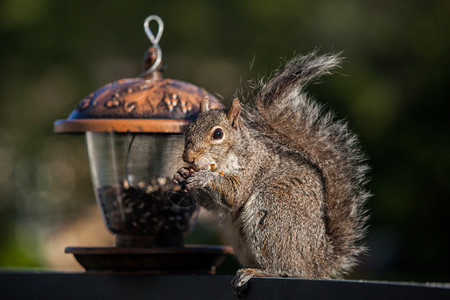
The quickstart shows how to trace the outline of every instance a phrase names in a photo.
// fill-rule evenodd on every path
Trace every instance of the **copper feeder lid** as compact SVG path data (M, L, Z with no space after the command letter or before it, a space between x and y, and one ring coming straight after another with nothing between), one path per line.
M162 54L158 44L162 34L163 28L162 20L156 16L149 16L144 23L144 28L153 46L149 48L144 58L143 67L144 71L139 78L122 79L105 85L80 101L67 119L54 121L54 133L76 133L89 131L100 132L131 132L154 133L183 133L185 128L199 113L199 104L203 98L208 97L211 108L223 108L222 104L212 95L204 89L190 83L161 77L162 61ZM157 21L159 26L156 38L149 28L149 24L152 20Z

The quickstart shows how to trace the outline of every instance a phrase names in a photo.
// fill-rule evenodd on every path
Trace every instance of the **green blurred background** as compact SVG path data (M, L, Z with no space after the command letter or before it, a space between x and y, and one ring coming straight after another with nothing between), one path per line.
M156 13L166 22L161 44L167 69L164 76L197 84L229 101L248 79L270 74L284 59L319 48L320 53L344 51L345 61L338 74L326 77L321 84L311 86L308 92L349 121L351 129L359 134L372 167L370 189L374 195L368 205L371 213L370 232L366 240L371 250L350 278L389 280L450 281L449 243L450 215L450 148L449 129L450 1L356 1L311 0L245 1L172 1L1 0L0 5L0 243L0 266L68 270L77 268L71 257L63 254L64 246L107 245L113 241L101 222L92 190L83 136L54 135L52 131L53 120L67 117L79 100L102 85L121 78L137 76L141 70L141 59L149 44L142 27L145 17ZM192 243L220 243L221 239L211 218L206 215L187 240ZM237 266L231 259L219 272L232 274Z

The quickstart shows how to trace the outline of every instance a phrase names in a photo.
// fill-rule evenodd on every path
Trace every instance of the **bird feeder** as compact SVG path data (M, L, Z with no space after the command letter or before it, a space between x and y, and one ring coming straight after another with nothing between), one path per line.
M123 79L105 85L81 100L67 119L54 121L55 133L85 133L95 197L106 226L116 237L116 247L67 247L66 252L71 253L87 271L98 272L188 273L196 272L211 273L231 250L227 247L200 247L184 245L184 236L194 225L200 207L183 191L170 180L178 168L184 145L183 129L199 114L199 104L203 98L208 97L212 108L223 108L222 104L204 89L189 83L162 77L162 52L158 44L163 31L163 21L157 16L151 15L144 21L144 29L152 44L144 56L143 71L140 77ZM159 25L156 37L148 25L153 20Z

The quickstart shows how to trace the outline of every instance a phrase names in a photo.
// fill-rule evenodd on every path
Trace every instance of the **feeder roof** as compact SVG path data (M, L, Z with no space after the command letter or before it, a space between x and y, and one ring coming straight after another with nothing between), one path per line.
M124 79L110 83L100 88L83 99L79 103L71 113L67 119L54 121L54 131L58 133L71 133L91 131L98 132L131 132L164 133L182 133L186 125L194 119L199 113L199 104L203 98L208 97L211 108L223 108L222 104L211 94L204 89L186 82L161 78L160 72L154 72L152 76Z

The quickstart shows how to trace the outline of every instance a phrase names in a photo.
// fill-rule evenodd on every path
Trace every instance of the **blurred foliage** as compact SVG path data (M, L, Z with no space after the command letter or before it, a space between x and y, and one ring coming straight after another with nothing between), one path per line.
M139 74L142 56L149 44L142 28L143 19L150 14L158 14L166 23L161 45L168 70L164 76L194 83L222 96L226 102L251 78L268 76L281 62L297 53L305 53L318 48L320 52L342 52L346 59L338 74L324 78L323 83L310 87L309 92L348 121L351 127L359 135L372 167L370 188L374 195L368 206L371 212L370 233L367 238L370 251L352 277L388 280L450 281L448 253L450 221L450 153L449 124L450 6L450 1L364 1L350 0L210 1L202 0L180 1L99 1L1 0L0 5L0 32L2 44L0 48L0 190L0 265L6 267L49 267L42 251L49 235L83 216L86 207L94 203L84 139L80 136L53 135L52 121L67 116L80 99L105 83ZM203 224L188 238L190 242L220 242L215 234Z

